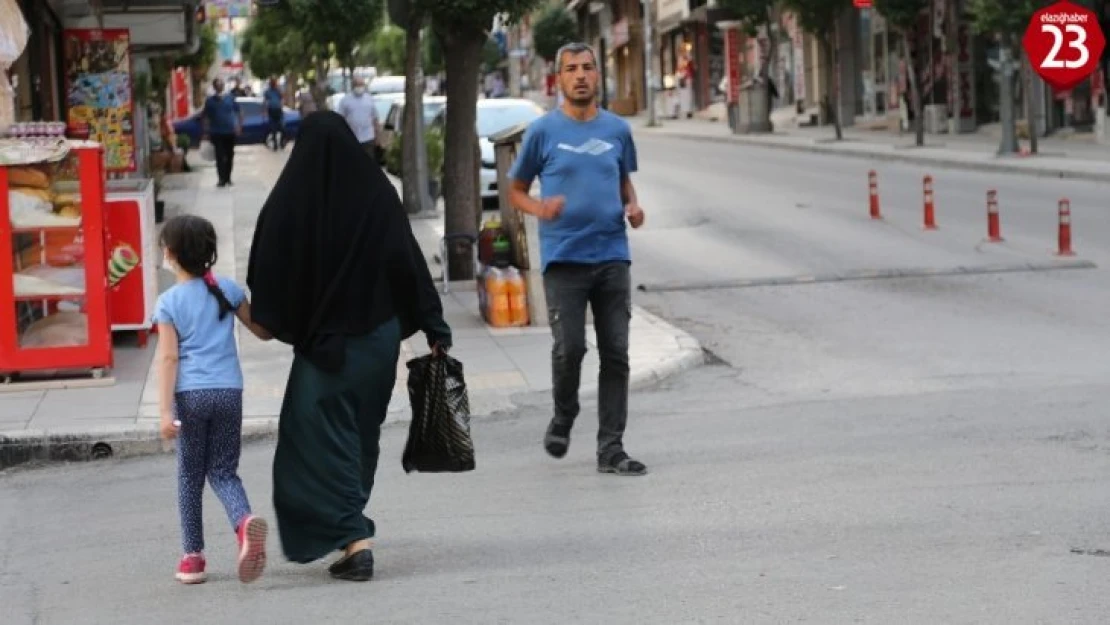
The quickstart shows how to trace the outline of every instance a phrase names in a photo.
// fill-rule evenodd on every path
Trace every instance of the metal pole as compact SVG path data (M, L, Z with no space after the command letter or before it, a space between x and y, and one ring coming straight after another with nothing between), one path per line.
M644 9L644 40L645 74L645 92L647 100L648 126L656 126L655 94L653 68L653 42L654 0L643 0Z

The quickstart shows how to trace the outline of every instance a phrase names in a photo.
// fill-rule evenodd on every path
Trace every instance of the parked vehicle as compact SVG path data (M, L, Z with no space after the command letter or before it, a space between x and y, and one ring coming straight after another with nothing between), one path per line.
M546 110L531 100L518 98L486 98L477 100L476 109L476 127L481 155L479 187L484 210L492 210L498 208L497 174L494 147L489 137L513 126L523 125L527 127L531 122L545 114ZM442 110L430 124L441 129L445 129L445 110Z
M490 140L491 136L515 126L522 125L526 126L546 113L545 109L531 100L518 98L486 98L478 101L476 109L476 125L481 156L480 175L480 195L484 209L497 209L498 193L496 163L494 145Z
M269 117L261 97L238 97L235 101L239 104L243 117L243 129L236 141L236 145L250 145L265 144L270 128ZM174 122L173 127L176 135L189 137L191 146L199 146L203 129L200 110L190 117ZM300 112L284 106L283 113L286 142L295 140L301 121Z
M382 135L380 143L382 150L387 153L395 139L402 131L405 101L402 96L392 100L390 108L382 124ZM423 96L423 112L425 125L431 124L438 114L444 110L447 102L445 96ZM400 175L400 171L392 171L392 167L387 166L387 171L396 175Z

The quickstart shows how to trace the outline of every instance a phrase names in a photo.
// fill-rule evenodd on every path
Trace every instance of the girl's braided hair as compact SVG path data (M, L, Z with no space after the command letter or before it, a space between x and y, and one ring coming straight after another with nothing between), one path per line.
M195 277L203 278L209 292L215 297L219 304L219 317L221 321L233 308L230 302L220 288L210 269L218 259L216 231L210 221L195 215L180 215L167 220L163 226L160 236L161 245L170 251L183 271Z

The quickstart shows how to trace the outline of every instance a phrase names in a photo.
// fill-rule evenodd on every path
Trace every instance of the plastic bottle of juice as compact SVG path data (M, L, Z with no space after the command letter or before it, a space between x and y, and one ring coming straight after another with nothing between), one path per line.
M506 270L507 276L507 289L509 297L511 326L525 326L529 324L527 293L526 283L522 274L516 267L511 267Z
M503 271L496 267L491 267L487 276L487 292L489 311L489 324L495 327L509 327L511 323L510 300L508 281Z

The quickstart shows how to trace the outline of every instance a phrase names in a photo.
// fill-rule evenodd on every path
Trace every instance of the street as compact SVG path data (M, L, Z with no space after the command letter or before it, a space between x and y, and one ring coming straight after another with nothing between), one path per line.
M183 588L171 577L180 552L173 461L169 456L14 470L0 475L0 624L453 622L462 623L1103 623L1110 608L1107 512L1110 433L1104 421L1110 371L1106 266L1110 264L1110 216L1104 212L1107 184L945 170L655 136L637 129L641 168L635 179L648 222L633 237L635 302L693 334L713 355L712 363L633 396L627 446L652 472L636 480L597 475L594 462L595 404L586 402L567 459L552 461L539 445L550 412L546 396L537 395L521 410L473 422L478 470L462 475L404 475L399 464L407 430L388 427L370 513L378 524L376 580L367 586L331 581L325 561L302 567L285 562L272 535L269 568L261 580L247 587L234 580L234 539L214 495L204 495L210 582ZM823 277L850 272L927 272L1051 263L1056 260L1056 200L1071 199L1077 260L1093 261L1099 268L823 282ZM273 442L247 446L241 472L256 512L272 517L269 474ZM1004 243L985 243L987 188L998 189ZM921 178L934 176L938 231L922 231ZM884 220L867 218L867 169L878 172ZM725 288L741 279L783 278L783 285Z

